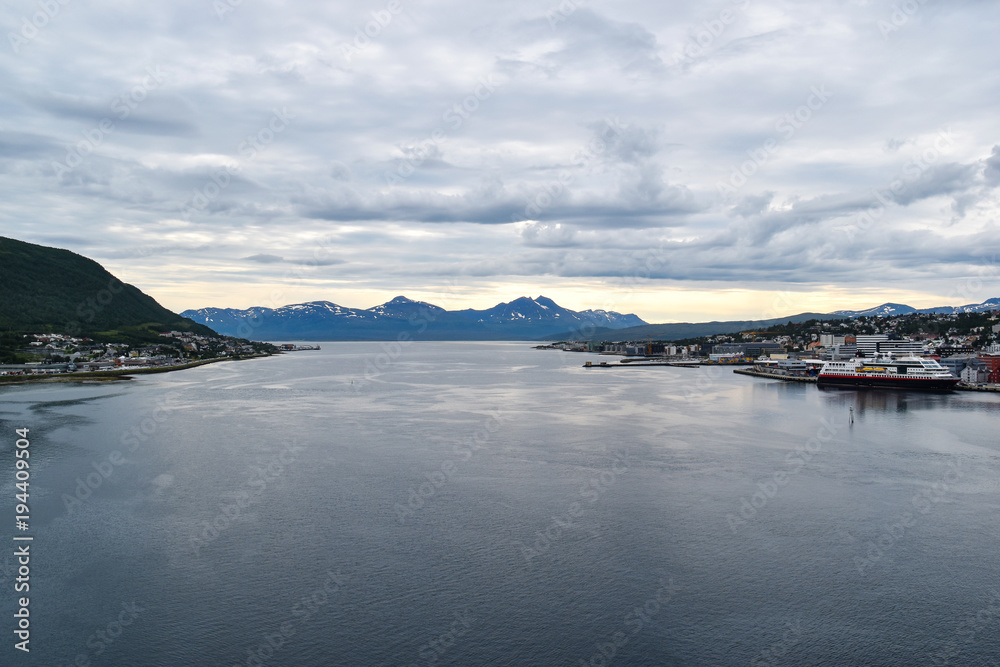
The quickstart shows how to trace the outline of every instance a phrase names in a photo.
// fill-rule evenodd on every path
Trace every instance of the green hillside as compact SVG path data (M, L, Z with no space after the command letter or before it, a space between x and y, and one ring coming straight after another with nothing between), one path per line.
M32 244L0 236L0 331L50 332L84 335L120 332L135 337L144 337L163 330L183 330L210 335L215 333L210 329L171 312L134 286L123 283L96 262L70 251Z
M684 323L650 324L614 330L599 329L584 335L580 332L567 331L557 335L547 336L538 340L586 340L595 341L618 340L634 340L639 341L648 339L668 341L676 341L712 335L734 333L756 329L764 329L789 322L798 323L810 320L832 320L843 319L843 316L829 314L809 313L764 320L727 321L718 321L699 323Z

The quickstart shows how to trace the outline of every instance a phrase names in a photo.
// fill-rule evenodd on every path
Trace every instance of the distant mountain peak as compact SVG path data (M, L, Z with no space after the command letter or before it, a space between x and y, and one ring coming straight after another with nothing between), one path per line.
M525 296L482 310L471 309L452 311L400 295L383 304L363 310L345 307L326 301L291 304L274 309L256 308L246 310L207 308L184 312L196 321L207 321L221 331L238 328L250 320L258 336L268 339L283 338L321 340L393 340L402 334L416 338L447 340L536 339L549 333L603 327L615 329L646 324L634 314L622 314L609 311L573 311L560 306L550 298L540 295L536 298Z
M951 314L981 312L995 310L1000 310L1000 298L995 297L978 304L969 304L961 306L944 306L920 309L916 309L908 305L889 302L875 307L863 310L846 310L836 311L830 314L849 318L864 317L884 317L916 313L927 314Z
M562 309L553 300L547 297L541 295L534 300L534 302L546 309Z
M385 303L367 309L367 311L381 315L407 318L422 311L428 312L447 312L442 308L425 302L412 300L407 297L400 295Z

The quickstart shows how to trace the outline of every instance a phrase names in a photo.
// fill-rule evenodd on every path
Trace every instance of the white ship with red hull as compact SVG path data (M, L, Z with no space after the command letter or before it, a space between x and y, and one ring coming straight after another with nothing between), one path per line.
M951 391L961 381L936 360L910 356L897 358L889 354L863 359L856 359L848 361L831 361L824 364L817 378L818 386L853 388L883 388L906 389L941 392Z

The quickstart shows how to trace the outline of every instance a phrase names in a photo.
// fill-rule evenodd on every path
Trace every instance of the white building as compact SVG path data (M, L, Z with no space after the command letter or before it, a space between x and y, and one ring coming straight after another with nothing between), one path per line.
M862 357L870 357L877 353L891 353L897 356L915 355L920 356L923 352L923 345L920 341L898 340L890 340L886 334L877 334L873 335L857 335L857 348Z
M987 383L989 378L989 372L984 367L971 365L963 369L960 376L962 382L969 384Z
M884 334L877 334L875 335L858 335L856 338L858 351L865 357L871 357L877 352L879 343L888 341L888 336Z

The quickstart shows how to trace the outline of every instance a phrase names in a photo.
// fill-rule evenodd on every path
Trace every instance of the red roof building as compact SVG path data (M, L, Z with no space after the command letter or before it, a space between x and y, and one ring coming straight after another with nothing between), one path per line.
M1000 355L979 355L978 360L985 364L989 372L989 376L988 383L1000 383Z

